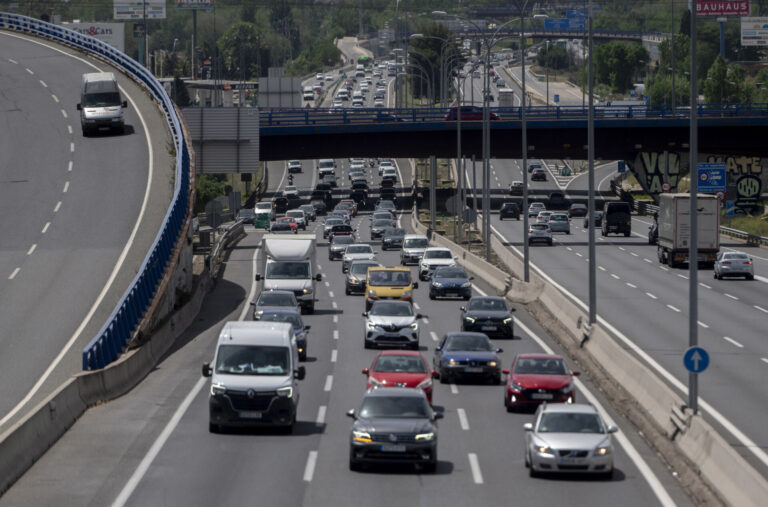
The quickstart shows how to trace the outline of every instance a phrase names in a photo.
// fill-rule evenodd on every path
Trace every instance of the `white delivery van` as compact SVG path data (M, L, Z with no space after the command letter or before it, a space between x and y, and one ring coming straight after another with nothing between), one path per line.
M321 281L322 277L321 273L313 274L317 265L316 259L315 234L300 234L288 235L264 234L262 241L262 246L259 258L259 270L255 276L256 282L262 282L261 290L284 290L293 292L302 309L303 313L313 313L315 304L315 283Z
M80 113L82 132L85 137L100 130L124 132L124 122L123 109L127 107L127 101L122 100L114 74L110 72L102 72L98 73L87 73L82 75L81 99L76 108Z
M219 336L213 362L202 364L202 375L211 378L209 402L209 431L216 433L225 427L242 426L280 426L291 432L295 423L299 398L299 381L305 377L305 368L298 365L299 361L292 325L284 322L232 321L225 324Z
M306 101L313 101L315 98L315 93L312 86L308 86L303 88L303 100Z

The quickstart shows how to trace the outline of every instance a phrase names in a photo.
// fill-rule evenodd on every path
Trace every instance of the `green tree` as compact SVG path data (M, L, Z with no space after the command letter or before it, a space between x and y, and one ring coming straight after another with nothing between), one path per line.
M196 176L195 213L203 212L207 203L219 196L224 196L226 191L226 175L210 174L200 174Z
M441 71L445 70L445 74L449 79L446 92L450 97L452 88L450 81L464 64L466 60L455 40L455 36L445 25L437 23L429 23L421 26L419 33L423 34L423 38L415 38L411 40L409 48L409 57L422 71L410 69L409 73L413 90L427 93L430 89L434 94L435 100L442 96ZM442 63L446 63L446 69L441 69Z
M224 77L230 79L243 79L247 80L256 75L258 59L258 52L260 48L260 38L255 25L251 23L239 21L230 26L218 40L219 53L224 66Z
M191 104L191 100L187 89L184 83L180 77L176 75L172 84L171 93L171 97L174 102L180 107L185 107Z
M595 55L596 65L596 81L610 86L614 92L623 93L631 87L635 76L643 68L650 57L647 50L638 43L610 42L597 47Z
M569 57L567 51L562 45L555 43L550 43L550 44L542 46L542 50L538 52L537 58L537 62L540 66L558 70L568 68L569 62Z

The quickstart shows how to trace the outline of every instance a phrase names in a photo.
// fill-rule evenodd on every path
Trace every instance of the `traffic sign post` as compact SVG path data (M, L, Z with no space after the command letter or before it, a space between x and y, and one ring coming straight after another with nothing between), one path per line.
M716 193L719 191L725 192L726 188L726 170L725 163L698 163L697 167L698 171L698 191L702 193Z
M671 190L671 186L669 182L666 181L662 183L662 187L661 187L663 192L668 192Z
M689 372L689 406L693 411L694 414L698 413L698 374L706 370L709 364L710 360L709 356L705 349L695 346L687 349L683 357L683 362L685 367Z

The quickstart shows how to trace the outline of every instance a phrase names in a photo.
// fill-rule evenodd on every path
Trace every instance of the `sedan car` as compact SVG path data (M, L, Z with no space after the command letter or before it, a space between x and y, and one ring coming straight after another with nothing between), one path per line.
M331 239L329 247L329 251L328 256L329 260L333 260L342 259L347 246L355 243L355 239L354 236L348 235L341 235L335 237Z
M541 404L536 411L535 422L523 425L526 432L525 464L532 477L545 472L597 473L610 480L613 472L613 448L610 434L619 431L616 426L607 426L595 408L587 404L555 404Z
M383 234L385 229L391 228L395 225L393 220L390 218L380 218L372 220L370 230L371 238L374 239L381 238Z
M511 368L502 370L507 376L504 404L508 412L512 412L515 408L536 406L543 402L566 403L575 403L575 393L573 376L578 376L581 372L568 370L563 356L544 354L519 354L514 359Z
M387 350L379 353L373 361L370 368L363 368L362 373L367 376L367 389L374 388L405 387L423 390L429 403L432 403L433 384L432 380L436 373L431 370L426 359L420 352L413 351Z
M546 210L539 212L539 213L536 218L536 223L544 223L544 224L548 223L549 218L552 214L554 212L547 210Z
M255 320L265 321L282 322L286 322L292 325L294 333L294 337L300 362L305 361L307 357L307 336L311 325L305 325L300 313L293 310L266 310Z
M546 210L546 206L541 202L532 202L529 206L528 212L528 216L531 217L536 217L541 211L545 211Z
M358 260L353 262L348 266L345 282L345 293L348 295L355 293L365 294L366 288L367 271L369 267L376 267L382 265L374 260Z
M594 211L594 227L601 227L602 223L603 213L602 211ZM583 228L589 228L589 218L586 213L584 216ZM569 216L571 216L570 214L569 212ZM575 216L577 215L572 215Z
M523 182L518 180L516 180L511 183L509 191L510 195L523 195L523 191L524 187Z
M288 224L291 228L294 233L298 232L299 225L294 217L283 216L285 217L278 217L275 222L275 224Z
M520 206L515 202L504 202L501 207L499 211L499 216L500 220L504 220L504 218L513 218L520 221Z
M384 230L382 234L382 250L386 250L391 248L395 248L397 249L401 248L405 234L405 229L401 228L393 227L389 227Z
M538 169L534 169L531 173L531 181L547 181L547 176L546 171L542 168L536 168Z
M437 427L435 423L443 414L432 409L423 391L410 388L395 387L387 389L370 389L366 392L359 410L350 410L346 414L355 420L350 430L349 468L354 471L359 470L364 463L413 464L420 465L424 471L435 472L437 465Z
M283 192L283 196L289 199L298 199L299 197L299 192L297 187L293 185L289 185L284 188Z
M586 217L588 211L588 207L584 204L579 203L571 204L568 210L568 214L569 218L578 217ZM602 216L602 212L599 212L601 216Z
M552 233L557 232L565 232L566 234L570 234L570 222L566 213L552 213L549 218L547 224Z
M442 266L436 268L430 279L429 294L429 299L435 299L439 297L455 297L462 298L466 300L470 299L472 290L471 280L475 278L468 276L464 268L456 266Z
M256 225L256 214L254 210L250 208L243 208L238 211L236 218L236 220L240 220L247 224Z
M331 230L334 225L340 225L345 224L345 220L341 218L334 217L330 217L325 220L323 228L323 238L328 238Z
M528 244L531 245L538 242L541 243L545 243L551 246L553 243L552 233L547 224L541 223L533 223L535 224L530 224L528 232Z
M375 211L385 210L390 212L394 215L396 212L397 208L394 201L381 198L376 204Z
M305 204L298 207L298 209L304 212L307 220L314 222L317 217L317 212L315 208L312 204Z
M364 345L366 349L381 345L399 347L407 347L415 350L419 349L419 326L417 320L422 318L422 314L415 314L412 305L409 301L379 300L373 302L370 310L362 314L366 319L364 330Z
M301 173L302 171L302 164L300 160L289 160L287 164L287 170L289 174L294 173Z
M743 276L748 280L754 280L754 267L752 259L746 253L729 251L723 251L718 254L714 267L714 278L722 280L725 277L736 277Z
M419 276L420 280L427 280L433 271L437 268L443 266L454 266L457 258L453 254L448 248L438 247L431 247L425 249L419 264Z
M275 290L267 290L261 292L258 298L250 305L254 307L253 319L258 320L261 315L266 311L285 310L300 312L300 308L293 291Z
M482 332L490 336L496 336L504 338L514 338L514 327L512 313L517 309L509 307L504 297L490 296L474 296L469 301L466 307L461 307L461 330Z
M342 272L346 273L349 267L353 261L364 260L375 260L376 253L369 244L362 244L349 244L345 249L342 258Z
M296 234L297 230L289 223L278 223L276 222L271 224L269 231L272 234Z
M499 384L501 380L500 360L497 354L504 351L500 348L496 348L485 334L472 332L455 332L447 334L435 349L435 354L433 358L433 369L437 371L441 383L448 383L452 380L464 378L489 380L492 384Z
M297 224L298 228L303 229L301 230L306 230L307 224L307 219L304 211L298 209L293 210L288 210L286 213L286 217L294 218Z

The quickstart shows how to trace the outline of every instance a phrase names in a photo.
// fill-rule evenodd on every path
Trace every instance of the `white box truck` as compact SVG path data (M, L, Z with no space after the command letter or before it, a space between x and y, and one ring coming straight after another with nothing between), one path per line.
M498 91L498 103L499 107L514 107L514 90L507 88L499 88Z
M658 228L658 256L659 262L667 264L672 268L688 261L691 230L690 223L690 196L686 193L662 193L659 197ZM716 196L707 194L697 194L697 240L698 264L707 267L713 267L719 250L719 230L720 224L719 201Z
M256 282L262 282L261 290L285 290L293 292L302 309L302 313L314 313L316 289L315 283L321 281L322 275L315 272L317 267L315 238L315 234L297 234L291 235L265 234L262 240L261 251L259 257L259 270L255 276Z

